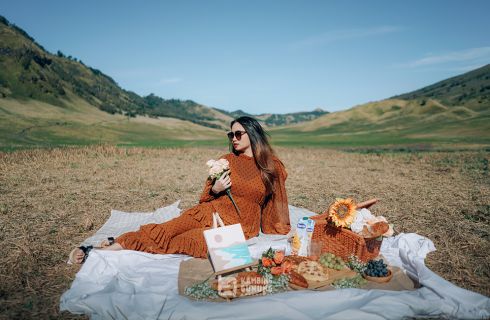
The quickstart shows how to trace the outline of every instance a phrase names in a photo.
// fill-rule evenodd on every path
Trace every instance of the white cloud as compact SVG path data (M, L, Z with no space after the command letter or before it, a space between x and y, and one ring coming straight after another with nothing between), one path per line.
M437 55L430 55L420 59L401 65L401 66L406 67L413 67L430 66L438 64L449 63L468 63L479 64L478 62L486 63L490 63L490 47L478 47L464 50L456 51L449 52Z
M397 32L401 30L401 28L396 26L379 26L381 27L364 28L344 29L334 30L321 34L309 37L291 44L291 47L296 49L306 47L316 46L329 44L338 41L357 38L361 38L375 36Z
M178 83L184 81L180 78L161 78L157 83L158 87L160 85L164 85Z

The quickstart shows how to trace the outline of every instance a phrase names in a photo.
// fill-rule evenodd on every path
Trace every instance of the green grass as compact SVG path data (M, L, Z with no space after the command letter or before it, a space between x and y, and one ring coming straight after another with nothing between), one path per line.
M277 145L291 147L303 146L310 147L347 148L369 148L383 147L386 149L399 149L403 146L405 148L422 150L425 149L437 149L468 148L471 146L479 148L485 148L490 147L490 134L478 134L478 132L467 134L461 134L461 128L454 128L454 132L447 132L447 128L443 126L431 125L425 127L405 129L406 130L381 131L365 129L363 133L354 132L350 133L335 133L335 129L329 128L308 132L304 132L292 130L287 130L273 131L271 135L273 143ZM483 121L481 125L487 125Z
M403 107L395 105L401 101L383 101L370 103L348 110L330 114L317 121L300 125L271 129L272 141L277 145L295 147L302 146L336 148L355 150L379 149L384 150L439 150L462 149L484 149L490 147L490 112L486 110L479 113L465 112L466 117L458 117L449 109L439 106L437 102L432 101L422 108L414 102L403 102Z
M0 151L11 151L26 148L50 148L58 146L78 146L98 144L108 144L121 146L158 148L163 147L222 147L228 145L223 131L204 127L185 121L174 119L127 118L119 115L110 115L81 101L77 101L62 108L37 101L25 102L7 99L0 99ZM357 110L352 110L351 117L346 117L339 122L323 123L306 131L305 126L276 127L269 130L272 144L276 146L330 148L349 150L437 150L490 148L490 114L486 112L473 117L463 119L441 118L433 119L411 113L403 115L385 117L380 121ZM390 106L383 107L388 110Z
M174 119L129 118L118 115L110 115L80 101L62 108L37 101L25 103L17 100L5 99L0 99L0 150L7 151L37 147L50 148L56 146L107 144L125 146L160 147L211 146L219 146L226 145L227 141L223 130L217 130L201 126L185 121Z

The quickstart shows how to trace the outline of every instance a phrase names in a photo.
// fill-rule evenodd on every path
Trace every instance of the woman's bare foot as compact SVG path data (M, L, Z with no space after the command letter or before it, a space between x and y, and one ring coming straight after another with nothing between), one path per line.
M84 262L85 258L85 257L92 248L92 246L85 247L81 246L83 247L78 247L74 249L70 252L69 258L69 262L73 263L74 264L80 264Z
M81 264L83 261L85 254L80 248L75 248L73 253L70 256L70 261L73 263L77 264Z

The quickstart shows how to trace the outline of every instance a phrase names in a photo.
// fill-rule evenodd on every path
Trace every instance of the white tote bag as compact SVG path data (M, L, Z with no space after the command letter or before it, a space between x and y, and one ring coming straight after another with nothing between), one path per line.
M209 254L209 258L216 274L220 274L236 270L254 265L254 261L251 257L245 238L241 224L236 224L225 226L218 213L213 213L213 228L204 231L204 235L207 245Z

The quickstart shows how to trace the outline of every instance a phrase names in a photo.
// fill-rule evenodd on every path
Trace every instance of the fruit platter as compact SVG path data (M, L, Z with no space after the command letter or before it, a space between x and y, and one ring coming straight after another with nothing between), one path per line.
M207 259L191 259L181 263L179 274L179 293L189 298L199 300L225 300L270 294L292 290L330 290L350 288L357 288L393 290L411 290L416 286L400 268L388 266L384 259L373 251L368 254L364 251L350 250L337 250L341 245L330 246L329 241L334 239L323 232L326 226L325 221L302 216L298 221L295 230L288 240L287 246L281 249L271 247L261 253L256 262L227 273L214 272ZM355 211L353 200L338 200L332 207L338 208L329 217L338 224L350 222L346 225L355 229L356 223L360 232L369 232L370 238L376 232L375 236L381 236L387 232L390 225L367 212L360 212L357 216L340 214L340 205L350 206L345 212ZM336 233L343 232L345 225L331 227L336 229ZM315 239L317 231L323 234ZM351 252L360 252L359 256ZM363 238L359 234L354 237Z
M262 253L255 266L217 278L212 275L213 271L207 259L192 259L182 262L179 274L179 293L193 300L224 301L240 298L260 296L293 290L317 290L321 291L350 288L358 288L367 289L378 288L388 290L413 290L416 286L400 269L394 268L395 272L385 264L383 259L371 260L366 263L354 256L345 261L331 253L323 253L319 256L306 256L290 255L286 256L283 251L270 248ZM396 272L396 279L392 285L390 281Z

